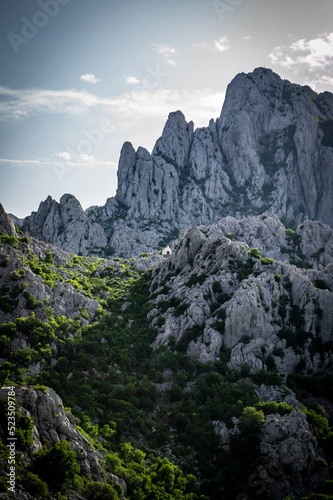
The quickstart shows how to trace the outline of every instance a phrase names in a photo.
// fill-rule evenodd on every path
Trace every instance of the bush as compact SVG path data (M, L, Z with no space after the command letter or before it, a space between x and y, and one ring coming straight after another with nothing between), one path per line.
M186 286L191 287L196 284L198 283L200 284L204 283L207 278L207 276L203 274L199 275L195 273L191 275L189 279L185 284Z
M269 373L264 369L260 369L262 370L258 370L255 374L253 374L251 378L252 378L253 382L259 385L264 384L269 386L270 385L282 385L283 381L282 377L277 374L276 372Z
M314 284L315 287L322 290L327 289L329 290L329 288L325 281L321 279L316 279L318 280L315 280L313 284Z
M260 260L263 265L267 265L272 264L275 262L274 259L272 259L267 257L265 258L261 258Z
M273 414L278 413L282 416L284 415L288 415L292 412L295 411L293 407L284 402L279 403L275 401L269 401L267 402L260 402L255 405L255 408L263 411L265 415Z
M76 462L76 453L72 451L66 440L62 440L49 449L46 446L35 455L33 463L33 471L39 475L43 480L47 482L50 488L55 491L65 490L75 486L77 479L77 475L80 471L80 467Z
M44 261L49 264L55 265L54 264L54 260L53 255L50 249L47 249L46 252Z
M35 498L40 498L48 496L48 488L47 484L43 481L36 475L28 471L26 471L24 476L18 477L18 483L22 485L25 490L29 493Z
M114 487L108 484L104 484L97 482L92 482L88 484L88 486L85 495L90 500L117 500L119 497Z
M159 316L157 320L157 326L160 327L164 325L166 321L165 317L161 316Z
M17 237L13 236L10 236L5 234L1 234L0 237L0 245L3 241L4 242L12 246L17 249L19 241Z
M252 248L252 249L248 251L249 255L250 255L255 258L257 259L261 259L261 255L258 248Z

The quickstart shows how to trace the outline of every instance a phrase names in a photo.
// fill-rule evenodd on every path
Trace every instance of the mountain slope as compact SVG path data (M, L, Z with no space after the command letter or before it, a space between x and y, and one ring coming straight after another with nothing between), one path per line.
M245 495L259 500L263 491L267 499L280 500L292 495L299 499L313 492L330 493L330 472L333 413L332 374L333 233L329 226L319 222L305 221L294 231L286 229L276 216L267 213L239 220L228 216L212 226L194 226L185 230L172 246L172 253L166 258L157 253L132 259L115 258L110 260L73 255L17 232L6 213L0 209L1 358L0 363L1 384L13 386L17 397L18 452L23 453L23 459L17 462L18 498L28 498L26 490L36 497L36 490L50 490L52 500L58 487L70 498L159 498L187 500L217 500ZM63 469L51 461L55 453L62 459L71 457L71 473L54 482ZM1 402L0 434L2 442L6 443L6 399ZM0 446L0 472L8 474L6 446ZM41 448L41 436L45 436L51 448ZM42 466L48 462L51 473ZM5 491L4 481L0 479L0 486ZM67 409L64 413L59 397ZM30 416L35 416L35 429Z

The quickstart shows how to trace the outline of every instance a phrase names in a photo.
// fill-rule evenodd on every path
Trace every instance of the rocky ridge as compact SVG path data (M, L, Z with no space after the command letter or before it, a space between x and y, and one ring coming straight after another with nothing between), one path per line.
M332 370L333 362L332 352L333 330L332 312L333 308L333 234L330 227L321 223L305 222L298 226L297 231L286 230L275 215L268 213L238 221L230 216L209 227L201 226L188 228L173 245L173 253L154 273L152 285L154 307L150 313L150 321L153 326L159 325L158 334L153 343L155 348L162 344L168 344L172 339L193 358L203 361L215 361L219 359L221 349L231 350L230 366L236 368L247 365L253 372L260 369L275 366L279 373L287 374L301 366L309 373L321 373ZM317 353L314 344L322 346Z
M105 251L130 256L163 247L177 237L180 231L194 224L211 224L230 214L238 219L268 211L296 225L307 219L320 221L331 226L333 222L332 130L333 96L328 92L318 94L306 86L297 85L282 79L269 69L257 68L250 74L241 73L229 84L220 117L206 127L195 129L192 122L187 122L181 111L171 112L162 133L151 153L140 146L136 152L130 142L125 142L121 151L118 170L118 188L115 196L108 199L103 207L93 207L85 215L76 199L67 195L58 204L50 198L41 204L39 210L24 220L23 228L36 237L70 251L80 252L84 255L95 253L103 256Z

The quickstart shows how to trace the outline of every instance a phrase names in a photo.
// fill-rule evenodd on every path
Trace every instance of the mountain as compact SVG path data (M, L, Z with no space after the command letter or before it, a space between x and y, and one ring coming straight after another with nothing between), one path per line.
M163 247L178 236L179 231L194 224L211 224L228 215L238 218L270 211L291 228L306 219L317 220L333 226L333 175L331 166L333 159L333 95L328 92L318 94L308 87L290 83L268 69L258 68L251 73L237 75L228 86L220 118L210 121L209 126L195 130L192 122L187 123L181 111L170 113L161 136L157 141L151 154L140 146L136 152L130 142L125 142L121 151L118 169L118 188L115 196L108 199L104 207L92 208L85 215L77 201L71 200L72 208L68 209L68 196L58 204L49 198L42 203L38 211L25 219L23 229L41 239L77 253L102 255L105 248L108 255L113 253L131 256Z
M0 436L4 446L0 447L0 476L8 476L7 423L8 394L15 393L18 462L16 498L28 500L41 497L59 498L60 493L73 500L93 499L158 498L189 500L215 500L248 496L259 500L264 492L267 499L282 500L289 496L309 500L313 494L327 496L332 493L333 392L333 229L323 222L304 220L295 231L285 228L277 216L269 213L238 219L228 216L211 225L190 226L172 244L168 255L163 256L158 252L128 259L116 257L112 259L78 256L31 237L18 230L0 204L0 379L3 386L0 395ZM8 498L6 481L0 477L0 488Z
M178 111L171 114L152 152L124 143L119 160L117 194L102 206L83 210L77 198L67 193L58 202L49 197L20 225L10 218L0 203L0 382L0 497L30 500L34 498L111 499L214 500L244 498L275 500L329 498L333 495L333 326L332 93L319 94L281 79L270 70L259 68L249 75L239 74L229 85L220 118L199 130ZM13 450L8 447L10 411L15 413L15 468L9 468ZM8 487L15 482L15 493ZM159 251L168 244L168 251Z

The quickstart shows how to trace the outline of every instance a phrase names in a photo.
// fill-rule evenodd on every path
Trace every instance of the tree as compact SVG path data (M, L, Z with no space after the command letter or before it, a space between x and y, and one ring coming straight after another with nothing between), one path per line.
M35 455L33 467L33 471L39 475L43 480L47 482L50 488L55 491L65 490L71 487L75 487L77 475L80 471L80 468L76 461L76 453L72 451L66 440L62 440L49 449L46 446Z

